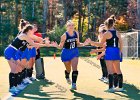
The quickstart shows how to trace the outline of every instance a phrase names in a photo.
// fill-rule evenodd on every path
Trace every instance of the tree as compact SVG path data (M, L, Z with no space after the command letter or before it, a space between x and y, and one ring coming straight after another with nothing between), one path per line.
M140 0L137 0L137 15L138 23L137 27L140 31Z
M47 9L48 4L48 0L44 0L43 3L43 28L42 32L45 33L46 33L47 28L46 27L47 15L48 7Z

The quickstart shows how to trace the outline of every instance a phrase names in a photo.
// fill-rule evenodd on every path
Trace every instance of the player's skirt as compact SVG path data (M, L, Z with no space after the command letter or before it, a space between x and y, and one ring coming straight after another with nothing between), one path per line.
M62 62L72 61L70 60L74 59L72 58L79 57L79 52L78 48L68 49L63 48L61 54L61 58Z
M30 58L30 53L28 48L27 47L24 51L20 51L21 59L22 60L23 59L27 59L25 60L29 61L31 57Z
M5 49L4 53L5 59L9 60L13 59L14 60L20 60L20 51L11 45L10 45Z
M122 58L120 54L120 49L117 47L106 47L105 55L104 59L107 60L120 60L121 62Z
M29 50L30 56L31 58L36 57L36 48L34 47L30 49Z

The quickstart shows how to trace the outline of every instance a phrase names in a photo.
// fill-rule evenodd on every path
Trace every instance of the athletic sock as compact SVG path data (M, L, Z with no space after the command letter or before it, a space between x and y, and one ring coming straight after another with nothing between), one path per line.
M10 88L14 86L15 82L15 74L13 73L9 73L9 86Z
M72 83L76 83L78 75L78 71L73 71L72 74Z
M114 80L114 87L117 87L118 85L118 74L116 73L113 74Z
M33 69L34 68L30 68L29 70L28 68L28 77L32 77Z
M18 85L21 84L22 81L21 72L19 72L17 78L17 83Z
M22 82L24 78L25 80L25 68L22 72L21 77L22 75Z
M122 88L123 86L123 75L122 74L118 74L118 76L119 88Z
M109 80L109 89L112 88L113 88L113 74L109 74L108 76Z
M25 68L25 72L24 73L26 79L28 76L28 70L29 69Z
M27 69L26 72L27 75L25 76L28 77L30 76L30 69Z
M68 79L69 77L70 72L69 74L65 69L65 78Z
M19 82L18 77L18 73L15 74L15 79L14 86L16 87L18 84L18 80Z

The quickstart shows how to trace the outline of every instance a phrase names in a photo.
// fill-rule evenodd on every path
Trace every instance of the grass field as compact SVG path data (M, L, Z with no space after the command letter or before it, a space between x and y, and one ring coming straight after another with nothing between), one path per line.
M140 100L140 81L139 77L140 73L140 60L135 60L125 59L121 64L121 68L124 75L124 87L127 91L123 93L115 92L117 93L107 93L103 91L107 89L108 85L107 85L102 82L98 80L101 76L101 68L95 66L88 62L92 61L97 65L99 65L99 60L98 62L95 58L83 57L85 58L80 58L78 67L79 71L78 81L77 82L77 86L78 90L74 91L70 91L71 86L66 83L64 76L64 71L65 69L63 64L60 59L60 56L55 59L52 57L44 57L44 63L46 75L47 80L40 80L36 81L31 84L23 91L16 97L9 99L18 100L68 100ZM8 74L10 70L7 61L2 57L0 57L1 70L0 71L0 98L5 98L6 100L8 93Z
M54 53L56 53L56 56L59 57L61 53L61 50L60 49L52 48L54 47L48 48L44 47L46 48L41 48L41 56L53 56ZM90 53L89 53L92 48L95 48L93 47L81 47L79 48L80 56L85 57L89 57L90 55ZM47 51L47 52L46 53L46 51Z

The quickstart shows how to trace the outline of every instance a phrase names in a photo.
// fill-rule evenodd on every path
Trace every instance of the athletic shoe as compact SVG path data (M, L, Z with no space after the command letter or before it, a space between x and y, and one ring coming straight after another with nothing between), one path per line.
M68 84L71 84L71 80L68 78L66 79Z
M25 78L25 79L30 85L32 82L29 77Z
M24 85L26 85L30 83L25 79L27 78L23 79L23 81Z
M105 76L103 82L107 84L109 83L108 77L107 79Z
M115 90L114 88L115 92L124 92L126 91L122 88L115 88Z
M22 84L18 85L17 85L16 89L19 90L23 90L26 86Z
M32 81L35 81L37 79L33 77L30 77L31 82Z
M72 83L71 91L72 90L77 90L76 83Z
M23 83L21 83L20 85L21 87L25 87L28 86Z
M115 92L114 88L109 88L111 89L105 90L105 92L114 93Z
M104 78L103 76L100 80L99 78L100 81L104 81L105 76Z
M19 90L14 86L10 88L9 91L9 92L14 93L18 94L17 93L21 91Z

